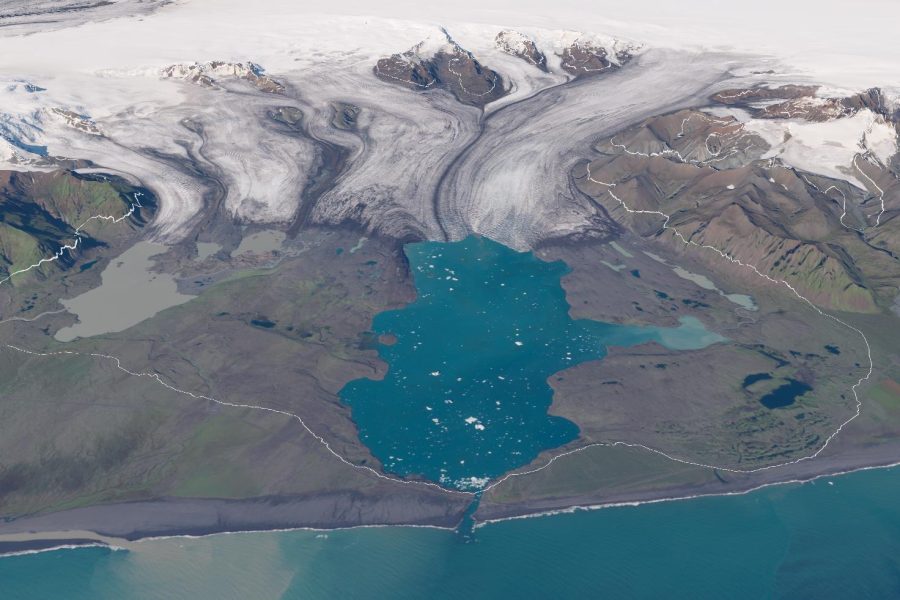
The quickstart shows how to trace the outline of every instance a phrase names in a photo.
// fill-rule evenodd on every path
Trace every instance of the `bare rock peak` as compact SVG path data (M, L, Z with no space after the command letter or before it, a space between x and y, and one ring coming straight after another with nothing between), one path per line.
M362 107L346 102L336 102L332 104L332 114L331 123L335 128L349 131L356 130L358 126L358 121Z
M775 87L769 86L758 86L750 88L729 88L716 93L712 96L712 100L727 105L738 105L760 101L796 99L815 95L820 86L814 85L799 85L790 84Z
M507 89L500 74L484 65L469 51L456 42L446 30L441 28L443 39L437 43L430 39L424 40L406 51L378 60L374 68L375 75L384 81L404 86L415 90L442 89L451 93L461 103L481 107L507 94Z
M217 82L222 79L242 79L250 83L262 91L270 93L284 93L284 85L278 81L266 74L264 69L259 65L250 61L241 62L211 61L204 63L180 64L171 65L162 69L161 76L165 78L181 79L195 83L205 87L214 88L220 87Z
M620 68L632 58L639 48L613 39L608 43L584 37L579 37L561 52L561 66L563 70L577 78L600 75L606 72Z
M710 98L715 102L747 110L753 118L766 119L785 119L794 118L814 122L822 122L852 116L862 110L869 110L896 124L900 111L892 107L881 88L873 88L845 96L830 96L822 94L820 86L791 84L776 87L760 86L743 89L726 89L715 94Z
M522 33L512 30L502 30L497 35L495 39L496 46L501 50L509 54L520 58L533 65L544 72L549 72L546 56L538 47L534 40Z
M50 110L55 115L62 120L67 125L82 132L94 135L101 135L101 131L95 122L88 116L80 114L71 110L56 107Z

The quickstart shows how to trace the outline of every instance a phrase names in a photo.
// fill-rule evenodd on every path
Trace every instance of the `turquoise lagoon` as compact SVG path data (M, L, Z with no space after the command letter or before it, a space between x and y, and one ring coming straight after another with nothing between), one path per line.
M381 336L392 335L395 343L379 345L378 352L390 369L383 380L359 379L346 384L340 396L350 406L362 440L390 473L423 477L453 487L478 490L490 479L532 461L541 451L561 446L577 438L579 429L572 421L546 414L553 396L547 378L566 368L605 356L607 346L628 346L654 341L673 349L697 349L725 339L706 330L698 320L686 317L679 328L662 328L619 325L584 319L572 320L560 278L569 271L563 262L544 262L529 252L518 252L483 237L472 236L455 243L426 242L407 245L405 249L419 297L402 309L384 312L375 317L372 330Z

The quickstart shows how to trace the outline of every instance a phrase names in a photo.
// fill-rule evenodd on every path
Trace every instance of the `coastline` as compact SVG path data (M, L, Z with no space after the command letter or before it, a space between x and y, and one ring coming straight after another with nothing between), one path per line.
M393 527L437 529L450 532L455 531L463 518L464 510L448 511L443 518L396 520L389 522L355 522L345 519L320 520L298 513L291 519L275 519L272 511L262 507L298 506L286 499L224 501L159 499L161 500L94 506L0 522L0 558L25 555L64 549L99 547L115 550L138 550L141 541L178 538L193 538L246 533L265 533L299 531L328 531ZM719 491L705 491L701 489L663 490L634 494L611 495L602 500L580 502L573 498L567 505L544 501L525 502L504 507L493 505L481 507L475 517L475 529L502 522L613 508L630 507L721 496L742 496L775 486L799 485L858 472L900 467L900 460L894 458L889 462L842 467L833 465L836 469L818 469L816 473L753 483ZM87 522L104 523L117 522L117 527L80 527ZM246 515L242 521L233 518L238 511ZM193 524L176 516L197 518ZM222 507L227 504L232 510L223 516ZM123 515L131 516L131 521L120 520ZM210 519L212 514L218 518L214 523ZM118 534L109 533L110 529L118 530Z
M594 492L578 496L548 497L517 502L492 502L490 497L483 498L475 517L477 525L494 522L570 512L577 510L592 510L621 506L635 506L645 504L709 497L743 495L770 487L813 482L820 479L875 469L886 469L900 466L900 441L866 448L854 447L834 448L830 451L838 456L818 457L810 460L786 465L780 469L758 472L729 480L699 485L676 486L633 493L612 491L607 493Z
M507 521L520 520L580 512L600 510L610 508L636 507L646 505L716 497L744 496L768 488L791 485L800 485L813 483L819 480L873 470L882 470L900 467L900 461L888 464L867 466L830 473L825 473L807 478L792 479L760 484L743 490L705 493L701 493L690 495L667 497L661 497L653 499L612 502L597 504L573 505L569 507L513 516L499 517L478 521L475 525L475 529L489 525Z
M367 526L420 526L453 529L470 503L470 497L427 491L402 495L393 490L383 489L370 495L348 492L329 492L299 497L275 496L242 500L167 498L90 506L0 521L0 554L32 550L38 541L49 547L51 540L58 545L89 542L125 548L137 540L166 537L196 537L222 533L302 529L321 530Z
M132 549L134 543L124 539L101 535L95 532L73 530L71 531L54 531L0 535L0 558L5 557L25 555L63 549L78 549L90 547L100 547L115 550L127 550Z

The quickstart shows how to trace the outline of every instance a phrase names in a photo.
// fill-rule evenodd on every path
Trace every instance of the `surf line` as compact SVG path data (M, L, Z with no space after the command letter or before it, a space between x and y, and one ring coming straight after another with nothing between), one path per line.
M671 216L661 211L633 209L613 191L617 184L594 179L588 162L586 166L588 180L605 188L607 193L629 214L643 214L663 217L663 230L671 230L676 237L686 245L710 250L732 263L750 270L760 277L772 283L785 286L799 299L804 302L820 315L828 318L848 328L860 336L865 346L869 364L866 373L851 388L855 401L855 412L839 425L826 439L824 443L813 453L790 461L749 469L725 467L703 463L675 456L643 444L620 441L608 442L596 442L567 451L554 456L541 466L525 471L509 473L486 487L485 492L514 477L520 477L544 470L561 458L578 453L593 447L627 447L641 449L682 464L734 473L749 474L788 466L816 458L844 428L861 414L862 405L857 388L870 378L874 369L874 363L868 339L862 331L837 317L823 311L802 295L788 281L776 279L762 272L754 265L742 261L710 245L698 243L685 237L673 226L669 225Z

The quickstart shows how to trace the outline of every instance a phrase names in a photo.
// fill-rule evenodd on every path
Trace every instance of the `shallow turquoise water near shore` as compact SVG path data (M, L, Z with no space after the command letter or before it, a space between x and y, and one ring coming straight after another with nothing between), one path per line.
M667 328L620 325L570 317L568 303L559 279L569 271L564 262L544 262L529 252L518 252L485 238L472 236L456 243L429 242L409 244L405 247L419 297L405 308L380 313L374 320L373 329L378 335L393 334L395 343L378 345L379 354L391 367L383 380L359 379L346 384L340 395L350 406L361 437L390 473L420 475L454 488L477 489L490 479L531 461L542 451L563 445L577 438L579 428L569 420L546 414L553 395L546 378L579 363L604 357L608 346L629 346L654 341L673 349L697 349L725 339L705 329L698 319L684 318L680 327Z
M0 559L0 596L6 600L38 598L153 600L181 598L215 599L424 598L655 598L730 599L781 598L854 599L898 597L900 586L900 468L861 472L809 483L771 487L741 496L713 497L509 521L478 527L470 544L451 531L417 528L372 528L323 533L307 531L213 536L199 539L172 539L141 542L132 552L97 549L64 550Z

